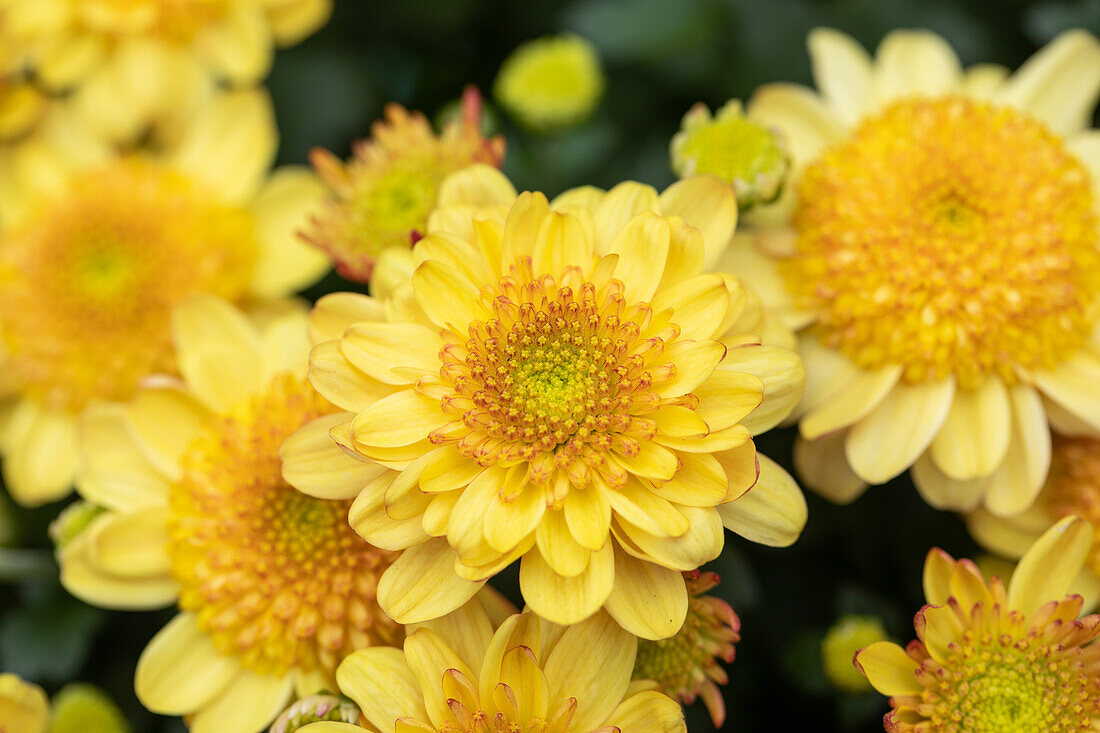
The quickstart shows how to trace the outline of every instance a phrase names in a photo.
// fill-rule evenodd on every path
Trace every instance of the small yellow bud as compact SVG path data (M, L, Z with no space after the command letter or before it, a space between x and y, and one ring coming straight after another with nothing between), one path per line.
M53 699L53 714L49 728L49 733L129 733L131 728L114 702L96 687L86 684L71 684L62 689Z
M77 501L64 508L50 526L49 533L57 550L60 550L79 535L93 520L105 511L102 507L86 501Z

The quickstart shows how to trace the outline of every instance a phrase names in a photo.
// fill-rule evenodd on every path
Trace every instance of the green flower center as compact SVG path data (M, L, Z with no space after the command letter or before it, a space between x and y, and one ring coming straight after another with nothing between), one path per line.
M775 136L768 130L742 117L731 117L716 120L692 130L685 139L682 155L695 161L695 174L714 174L729 183L737 181L752 182L759 175L782 171L785 167L786 157Z
M364 208L361 214L373 229L408 232L423 225L435 203L438 190L438 181L425 171L396 168L386 173L377 180L370 195L363 200Z

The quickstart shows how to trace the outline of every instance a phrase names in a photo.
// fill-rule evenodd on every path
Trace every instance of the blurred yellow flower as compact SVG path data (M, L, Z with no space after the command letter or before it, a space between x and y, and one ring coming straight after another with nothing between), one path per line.
M189 293L206 292L236 301L282 296L312 282L328 268L324 257L296 239L295 231L321 195L321 186L308 170L288 168L268 173L276 142L269 101L263 92L224 93L194 119L173 147L152 154L120 155L68 115L53 116L32 140L0 156L0 220L0 381L0 448L6 485L19 502L36 505L67 494L75 465L74 426L78 416L93 401L129 399L140 380L153 373L175 373L179 366L171 345L169 323L172 307Z
M821 655L823 671L830 682L840 691L850 693L868 692L871 688L867 680L852 664L853 657L857 651L876 642L885 640L887 635L880 621L875 617L851 615L844 615L827 632L821 644Z
M686 179L660 194L643 184L625 183L606 193L589 188L568 192L550 204L540 192L519 195L499 171L479 165L445 181L430 231L412 250L419 263L411 278L383 299L344 293L324 297L314 310L310 381L323 396L349 412L345 420L310 425L297 435L314 445L333 435L328 454L288 480L308 494L357 498L349 516L355 530L375 545L403 552L378 585L380 605L404 624L438 618L461 605L492 576L521 557L520 586L529 608L555 623L576 623L603 609L634 634L652 639L673 635L683 623L689 602L682 574L719 555L725 526L755 541L784 546L796 540L807 517L802 493L783 470L755 451L752 435L779 422L798 398L803 374L797 355L786 347L760 343L772 331L755 295L731 274L701 274L705 257L728 241L737 212L730 188L714 177ZM345 451L376 467L380 475L365 487L332 480L353 461Z
M425 233L429 214L436 205L440 184L450 174L473 163L484 163L499 167L504 156L504 139L500 135L487 139L481 135L481 97L475 88L469 86L463 94L460 116L447 124L441 135L435 135L428 120L418 112L410 113L392 102L385 108L385 120L373 123L371 139L355 143L353 157L346 165L325 149L315 148L310 155L315 169L330 191L325 207L311 219L311 225L302 235L325 252L334 260L338 272L347 279L365 283L370 279L377 259L391 246L407 250Z
M1043 488L1033 505L1026 512L1002 518L982 508L969 513L966 518L971 535L984 547L1002 556L1016 560L1056 521L1068 516L1077 515L1091 524L1094 530L1094 543L1083 570L1074 582L1072 591L1083 596L1086 608L1093 608L1100 599L1100 440L1086 437L1072 438L1056 435L1053 439L1050 471Z
M1100 615L1078 618L1082 607L1081 597L1064 595L1092 546L1092 527L1077 517L1067 517L1051 528L1026 553L1013 574L1007 589L996 576L988 584L972 561L956 561L940 549L930 551L924 568L924 585L927 602L914 620L918 638L905 649L883 640L861 650L854 661L877 691L890 697L891 711L885 718L886 729L894 733L951 733L1087 731L1100 727L1100 643Z
M337 675L341 691L360 705L366 723L378 731L477 733L484 731L544 731L548 733L582 733L617 730L623 733L685 733L683 714L677 702L654 690L635 692L629 687L637 641L602 612L570 628L557 626L528 613L510 616L495 632L477 599L444 618L422 624L408 635L402 650L375 648L357 651L341 664ZM301 729L301 733L358 733L362 728L345 723L316 723Z
M78 683L68 685L55 695L52 704L52 712L49 729L49 733L129 733L132 729L115 703L102 691L91 685Z
M10 0L0 0L0 143L17 138L31 130L41 118L46 106L45 99L29 80L26 67L26 46L12 31L6 17L6 3Z
M155 56L181 51L194 60L194 67L216 79L243 86L257 82L269 71L275 45L286 46L297 42L324 24L331 13L332 0L32 0L0 0L0 11L14 34L29 45L29 61L40 83L53 90L66 90L101 75L121 77L130 71L154 85L160 81L150 71L133 64L136 55Z
M0 674L0 733L46 733L50 715L49 702L43 690L36 685L25 682L14 674Z
M682 120L681 130L671 139L670 150L672 168L679 177L707 174L716 175L734 188L739 207L743 211L758 203L770 203L778 196L787 174L789 162L784 139L778 131L757 123L744 115L740 101L731 99L712 116L706 105L699 103L692 107Z
M518 47L503 63L494 84L494 95L503 106L524 125L538 131L553 131L576 123L591 115L603 93L604 79L595 47L587 40L575 35L562 35L532 40Z
M851 501L870 483L883 483L909 468L922 496L932 506L966 511L980 505L998 515L1016 514L1031 505L1047 473L1050 455L1049 426L1100 436L1100 248L1098 244L1100 149L1087 125L1100 91L1100 42L1083 30L1059 36L1014 73L988 64L964 70L946 41L927 31L896 31L885 37L873 61L852 38L824 28L810 33L809 46L819 93L786 83L758 89L747 107L750 118L781 130L790 144L794 174L778 202L749 211L750 228L735 238L723 267L743 272L791 328L805 328L799 344L809 372L805 393L796 411L801 437L795 448L796 466L808 484L838 502Z
M292 697L332 688L334 669L349 652L371 644L397 644L404 632L373 603L378 576L394 555L366 544L347 524L348 501L308 498L284 483L278 452L283 439L309 420L344 419L304 381L308 349L305 311L292 304L262 309L251 320L224 300L201 294L177 306L171 330L182 377L147 385L127 404L100 404L88 409L80 422L78 491L86 499L108 508L58 552L62 584L79 599L108 608L145 609L177 603L181 612L149 643L138 662L134 687L141 702L157 713L189 716L192 733L257 730L270 724ZM340 479L361 485L379 470L358 462L344 471Z

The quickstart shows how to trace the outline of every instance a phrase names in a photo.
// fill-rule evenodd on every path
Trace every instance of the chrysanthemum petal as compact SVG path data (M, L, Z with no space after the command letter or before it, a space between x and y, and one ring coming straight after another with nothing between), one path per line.
M804 496L794 480L788 473L772 460L758 454L760 476L754 487L741 498L717 507L725 527L753 542L778 547L788 546L796 541L807 521L807 509Z
M317 392L341 409L353 411L361 410L394 393L394 387L368 376L353 365L342 352L339 339L316 344L310 353L309 381Z
M411 717L423 720L428 718L421 689L406 660L403 651L395 648L378 646L362 649L351 654L337 667L336 678L341 692L354 700L368 722L381 732L390 730L398 718Z
M666 349L664 358L676 365L676 373L671 378L654 385L654 390L662 397L677 397L688 393L705 382L726 355L726 348L720 343L708 340L696 341L678 341L669 345Z
M433 631L450 649L454 651L471 671L480 671L493 637L493 626L480 597L475 597L453 612L439 618L406 627L407 635L419 628L427 628ZM483 596L490 587L486 586L479 595ZM476 673L470 680L476 682Z
M592 551L579 544L571 533L563 510L551 510L544 515L536 530L536 541L540 553L552 570L559 575L566 577L576 576L584 570L588 563Z
M572 488L566 497L564 504L564 514L567 525L574 539L582 546L590 550L599 550L607 540L612 511L607 492L599 487Z
M221 733L227 730L257 730L269 725L289 703L293 692L293 678L289 675L279 676L258 674L249 670L242 670L241 674L223 691L219 697L201 708L190 721L189 730L193 733Z
M945 605L950 594L950 579L955 567L955 560L940 548L933 548L928 552L923 569L922 582L926 600L932 605Z
M871 59L866 50L848 35L830 28L815 28L808 34L807 43L815 84L822 94L834 115L847 126L854 126L867 107L871 92Z
M484 583L465 580L454 573L455 554L444 539L433 539L402 551L401 555L385 572L379 581L377 592L379 604L388 615L399 623L408 624L435 618L454 610L474 596Z
M544 669L549 684L551 705L555 706L571 697L580 702L570 728L580 731L594 730L604 724L622 699L629 683L636 655L636 640L604 613L598 613L590 619L566 630L546 659Z
M502 247L500 260L505 269L519 257L532 255L537 237L543 222L549 214L549 206L545 196L540 192L523 192L515 201L508 213L503 233Z
M673 537L682 535L688 528L688 522L676 506L652 492L649 486L634 478L630 478L622 487L602 489L615 514L624 518L641 528L659 537Z
M532 254L532 268L534 273L548 273L556 277L560 277L567 266L579 266L587 272L594 256L594 251L587 232L578 217L571 214L551 211L542 222L536 237Z
M593 214L593 220L596 238L595 246L598 254L610 252L610 248L615 238L635 216L646 211L655 211L658 204L658 194L652 187L631 181L627 181L618 184L609 190L602 199Z
M804 164L816 158L826 145L840 138L842 129L836 118L813 91L795 84L777 83L759 87L747 105L747 114L752 120L780 129L789 147L796 166Z
M156 388L151 387L139 391L125 407L126 421L133 437L147 459L163 474L173 479L178 479L180 471L180 460L185 450L199 434L210 414L184 390L172 387Z
M196 42L208 63L236 85L258 80L271 65L273 53L273 44L270 28L260 6L235 3L230 6L225 20L221 23L209 26L197 35Z
M439 363L438 352L444 345L437 332L417 324L401 323L362 322L349 327L340 342L341 351L351 364L370 377L387 384L400 385L412 383L416 378L406 369L429 371L438 371ZM406 368L398 372L397 367Z
M493 282L498 276L488 261L482 249L459 237L445 232L433 232L417 242L412 252L417 264L427 260L435 260L451 267L460 272L472 282Z
M476 297L477 287L458 270L433 260L429 260L421 264L413 274L412 283L418 304L433 323L441 328L452 325L463 333L469 323L476 320L484 320L489 317L489 313Z
M174 149L169 161L176 167L182 169L230 202L246 202L257 193L275 156L277 139L270 97L264 90L232 92L221 96L190 124L184 137Z
M658 197L659 211L666 216L679 216L689 225L698 229L702 237L704 252L703 268L708 270L713 269L727 247L736 225L738 214L736 198L730 186L715 176L706 175L686 178L671 185Z
M569 578L557 575L537 550L532 550L523 556L520 567L520 585L524 600L535 613L552 622L565 625L580 622L595 613L605 602L615 583L613 552L610 541L600 550L592 553L586 568L577 575Z
M713 274L707 274L680 281L671 287L658 291L651 302L654 312L658 313L668 308L673 310L675 323L681 328L681 337L693 340L715 338L719 327L725 318L730 302L730 294L721 277Z
M486 541L495 549L503 553L509 552L536 529L546 510L546 503L543 487L528 484L512 501L504 502L499 493L494 495L484 508L484 531Z
M172 320L172 336L177 349L179 369L190 391L208 407L221 414L228 411L253 393L261 382L261 346L258 333L242 312L227 302L212 296L198 295L192 297L176 308Z
M650 211L643 211L627 223L617 234L609 246L609 253L619 254L619 259L615 269L615 277L623 282L625 287L624 296L627 302L647 302L651 300L660 282L669 251L671 238L671 227L668 220Z
M356 416L352 423L352 434L355 441L361 445L385 448L405 446L425 438L429 433L447 423L451 419L441 411L439 402L423 397L410 388L388 396L372 404Z
M255 236L260 246L252 275L251 292L260 297L280 297L310 285L322 276L332 266L325 253L303 241L297 234L305 226L308 214L321 204L325 190L313 173L306 168L287 166L275 171L249 206L256 223Z
M610 715L606 725L616 727L623 733L683 733L686 729L683 710L677 702L666 695L654 690L647 690L627 697Z
M739 422L755 435L765 432L787 417L800 399L805 379L805 369L799 355L791 349L766 345L729 349L716 373L724 370L738 371L759 377L764 382L764 392L760 405Z
M1002 463L990 478L984 503L991 513L1001 516L1017 515L1031 505L1041 489L1050 467L1051 455L1051 436L1041 398L1029 385L1018 384L1009 389L1009 399L1012 413L1010 446Z
M617 546L614 551L616 583L605 604L605 609L624 629L641 638L653 640L671 637L679 631L686 617L688 605L688 597L682 573L632 556Z
M64 547L59 556L60 580L63 587L75 596L88 603L107 608L131 610L144 610L162 608L174 603L178 598L179 586L170 576L133 578L117 576L107 572L90 558L88 548L90 538L82 535L77 537Z
M1041 119L1057 133L1066 134L1080 129L1086 125L1100 95L1100 43L1092 34L1082 30L1071 30L1063 33L1040 50L1019 68L1002 86L996 100L1017 108Z
M349 413L333 413L316 419L298 429L285 440L280 448L283 478L290 484L303 493L323 499L349 499L355 497L368 483L376 478L386 469L382 466L371 462L357 461L346 454L330 437L330 429L339 424L347 423L353 416Z
M915 486L922 497L930 506L940 509L950 509L956 511L969 511L980 503L988 480L988 476L980 476L976 478L963 480L951 478L938 468L930 453L926 451L912 466L911 473Z
M998 377L988 377L979 389L957 391L946 419L930 445L930 454L937 467L948 476L957 480L967 480L988 475L994 471L1004 458L1009 446L1011 417L1007 388Z
M14 409L21 414L13 417L12 428L6 438L6 456L0 466L3 470L4 483L13 498L22 505L35 506L61 498L70 490L77 465L77 454L75 417L64 411L50 409L31 400L25 399Z
M821 404L805 414L800 421L799 426L802 437L808 440L814 440L835 431L855 424L873 410L894 388L901 376L902 368L897 365L889 365L876 370L860 370L835 393ZM812 373L814 363L808 361Z
M135 692L142 703L151 710L168 715L180 715L194 712L212 701L235 680L242 670L238 658L219 653L210 637L199 629L194 615L182 612L171 621L152 639L139 658L135 674Z
M436 204L439 207L462 205L479 207L510 204L516 199L516 191L508 178L495 167L485 164L474 164L449 175L440 186Z
M433 630L422 628L411 632L405 640L403 647L406 661L418 683L430 721L439 728L450 717L442 686L444 673L451 669L457 670L468 679L473 679L473 672L459 656Z
M385 311L381 301L368 295L346 292L338 292L325 295L318 299L309 316L310 340L314 345L327 341L339 340L350 326L361 321L381 321L385 319Z
M917 662L910 658L902 648L891 642L881 641L864 648L857 653L855 661L875 689L884 695L892 696L899 695L918 695L924 687L918 682L914 674L919 666Z
M1047 507L1037 503L1025 511L1009 517L999 517L984 508L980 508L966 515L967 528L972 537L984 547L997 554L1007 558L1020 558L1051 524L1051 516Z
M946 420L955 394L955 382L952 377L943 380L912 385L899 384L865 417L851 428L844 443L845 454L852 469L862 480L872 484L884 483L907 469L924 452Z
M723 526L720 515L713 507L691 507L685 506L678 509L689 521L689 529L681 536L670 538L657 537L636 527L624 520L619 520L619 525L623 532L641 551L664 567L682 571L693 570L714 559L721 553L724 540Z
M682 467L671 480L654 482L652 490L657 496L681 505L697 507L712 507L721 502L726 495L729 482L726 470L716 457L710 454L680 454Z
M1044 394L1072 416L1089 426L1094 433L1100 434L1100 390L1095 389L1100 380L1100 355L1094 354L1086 350L1081 350L1052 369L1036 371L1034 375L1035 383Z
M108 513L100 518L85 530L89 533L87 551L97 565L107 572L120 577L139 578L168 578L170 571L171 561L167 549L169 512L167 506L150 506L127 513Z
M1030 548L1017 565L1008 586L1008 606L1029 616L1050 600L1062 600L1066 594L1071 582L1084 563L1092 544L1093 530L1090 524L1078 517L1073 516L1062 519L1045 532Z
M800 437L796 437L793 449L793 462L799 477L806 486L833 502L839 504L847 504L858 498L867 489L867 484L850 468L844 449L847 432L838 432L810 442Z
M952 47L940 36L929 31L919 30L894 30L885 37L877 50L874 81L875 93L879 99L886 100L915 95L935 96L954 90L959 83L962 71L958 57Z

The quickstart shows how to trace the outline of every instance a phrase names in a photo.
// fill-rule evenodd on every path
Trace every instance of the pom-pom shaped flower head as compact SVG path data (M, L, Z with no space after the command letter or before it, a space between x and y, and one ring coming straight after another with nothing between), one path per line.
M192 293L209 293L234 301L282 296L314 281L328 266L325 258L294 236L308 209L320 200L321 186L307 170L287 168L268 173L277 142L269 99L261 92L222 93L189 122L186 132L161 149L121 155L111 143L89 133L81 118L65 110L49 119L34 138L0 156L0 221L0 425L5 484L18 502L33 504L53 500L69 492L76 459L74 426L79 415L93 402L130 400L139 382L152 373L178 373L180 366L173 349L170 324L172 307Z
M929 552L924 571L924 588L928 604L915 617L917 637L905 650L890 642L878 642L858 651L854 661L878 692L891 697L892 711L885 716L886 730L898 733L1040 733L1097 730L1100 725L1100 643L1100 615L1078 618L1082 608L1081 596L1066 596L1067 588L1084 561L1092 542L1092 527L1077 517L1068 517L1051 527L1027 552L1015 570L1007 589L996 576L988 583L970 560L956 561L938 548Z
M580 122L594 111L603 91L604 79L596 50L590 42L574 34L537 39L521 45L503 62L494 86L494 94L501 104L524 125L536 131L552 132Z
M504 153L504 140L500 135L486 140L481 133L481 97L475 88L469 86L463 93L459 116L447 123L441 135L435 135L427 119L421 113L410 113L395 103L387 106L384 120L373 123L371 139L356 143L353 158L346 165L326 150L314 149L310 155L315 169L330 190L330 199L302 236L332 257L341 276L360 282L369 281L376 262L392 248L398 250L389 254L405 260L413 243L425 233L429 215L436 204L440 186L447 175L477 162L500 167Z
M86 82L105 88L117 82L141 95L141 90L125 81L125 75L144 72L157 81L171 83L176 77L159 75L166 70L180 71L190 76L197 72L240 86L255 84L269 71L275 45L287 46L297 42L324 24L331 13L332 0L87 0L0 0L0 9L9 24L30 44L30 60L38 80L51 90L64 90ZM175 64L177 59L185 61L186 71Z
M760 343L764 337L790 341L790 334L769 321L752 291L730 274L700 274L709 251L716 256L734 226L735 206L730 188L716 178L688 179L659 194L633 182L604 193L593 188L569 192L550 204L540 192L517 195L497 170L481 165L448 179L430 233L412 250L420 262L411 279L384 300L348 294L329 295L315 307L310 379L320 393L348 412L340 424L324 423L303 430L302 441L312 447L329 431L338 443L321 456L284 446L288 481L309 494L356 498L349 520L368 542L403 553L379 584L379 602L396 621L411 623L438 617L460 606L492 576L521 557L520 585L529 608L556 623L576 623L603 607L630 631L645 638L667 638L681 627L689 604L682 572L718 556L723 544L723 524L750 539L776 545L793 543L806 519L801 492L780 468L755 452L752 435L777 423L797 399L803 375L800 361L791 349ZM375 472L369 484L342 466L350 461L345 450Z
M1067 437L1054 434L1050 471L1042 490L1033 505L1026 512L1002 518L981 507L965 517L971 535L988 550L1013 560L1020 558L1051 524L1067 516L1076 515L1093 525L1094 542L1083 569L1072 588L1084 597L1086 608L1092 608L1100 598L1100 439L1085 437Z
M183 379L164 378L142 388L130 402L101 404L87 411L80 425L81 470L77 487L84 498L107 508L58 550L62 584L83 601L110 608L143 609L175 604L181 612L148 644L137 665L135 687L139 700L156 713L189 716L192 733L259 730L272 722L295 694L306 695L334 687L334 669L347 654L366 645L399 643L404 633L373 601L378 577L394 555L366 544L346 523L350 502L318 499L300 494L283 481L278 453L280 442L303 424L335 410L305 382L308 342L305 312L295 306L269 307L247 316L224 301L204 294L187 300L176 309L172 325Z
M450 615L410 630L402 650L375 648L353 653L336 672L341 691L357 702L370 729L386 733L482 733L486 731L544 731L548 733L580 733L616 731L623 733L685 733L683 715L678 703L656 691L634 691L629 681L638 641L602 612L575 626L563 627L548 623L529 613L510 615L496 631L476 599ZM301 729L302 733L361 733L362 728L343 723L318 723Z
M833 30L813 31L809 43L819 93L785 83L763 87L748 102L747 115L783 132L791 148L793 175L777 202L750 211L751 229L735 238L723 267L752 273L765 301L802 332L800 346L809 377L797 416L802 439L795 446L795 464L807 484L837 501L850 501L870 483L882 483L909 469L924 499L933 506L967 511L981 504L998 515L1016 514L1030 506L1047 472L1050 455L1049 427L1100 435L1100 253L1097 212L1100 205L1100 156L1094 132L1085 129L1100 90L1100 43L1086 32L1069 32L1055 39L1014 74L989 64L964 70L949 45L930 32L896 31L884 39L874 60L851 39Z

